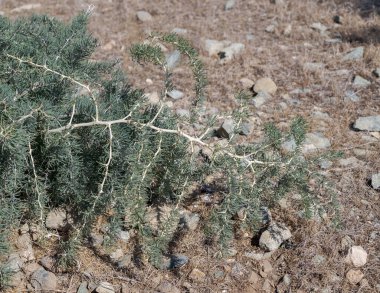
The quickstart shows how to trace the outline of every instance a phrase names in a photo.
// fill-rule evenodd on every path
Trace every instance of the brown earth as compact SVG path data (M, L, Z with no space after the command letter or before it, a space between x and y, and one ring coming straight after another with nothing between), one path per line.
M287 0L284 5L274 4L267 0L236 0L235 6L229 11L224 10L225 1L219 0L198 1L172 0L149 1L145 0L63 1L39 0L40 7L16 12L12 9L31 3L29 1L3 0L1 7L4 15L13 18L34 13L45 13L67 21L81 10L88 8L89 4L95 6L89 29L99 39L101 46L93 58L120 58L132 84L149 92L160 89L161 72L150 66L141 66L132 62L127 50L131 44L142 41L150 31L169 32L174 28L183 28L188 31L186 36L200 52L207 69L209 84L207 91L207 107L216 107L221 112L230 110L236 106L234 95L241 87L239 80L246 77L254 81L263 77L271 77L279 87L276 95L267 103L258 109L252 108L252 116L261 118L264 123L271 121L281 126L295 116L299 114L306 118L312 131L320 131L331 140L333 150L342 150L346 158L354 156L363 162L357 165L340 166L337 162L326 172L335 184L339 205L341 225L339 229L333 228L332 220L335 215L331 214L321 222L301 220L292 208L274 210L273 215L291 227L294 245L288 248L280 248L269 259L274 269L265 277L260 277L256 283L250 283L248 279L250 272L258 272L263 263L249 258L244 253L259 250L248 241L236 240L237 254L226 260L215 258L213 249L204 245L202 233L197 232L187 235L175 252L185 254L190 258L190 262L180 270L163 272L149 266L135 267L127 272L121 272L95 256L88 248L81 248L78 271L74 274L59 274L59 292L76 292L81 280L108 281L118 289L124 283L126 292L154 292L158 283L166 280L184 292L380 292L380 210L379 191L375 191L368 183L369 176L380 171L379 139L367 133L353 131L350 126L359 116L380 115L380 81L371 72L380 65L380 18L375 12L378 1L335 1ZM367 265L361 268L365 279L356 285L351 285L345 277L351 266L344 261L346 250L341 244L343 238L349 236L354 245L361 245L369 254ZM245 51L231 62L221 65L217 56L209 57L203 46L205 39L228 40L245 44ZM356 91L361 98L359 102L348 102L344 100L345 91L352 88L352 79L357 73L371 81L371 86ZM175 69L175 84L188 97L192 96L192 82L185 63ZM342 61L342 56L356 46L365 46L365 57L358 61ZM206 279L199 281L191 280L188 275L195 267L206 273ZM135 16L138 10L146 10L154 17L150 22L139 22ZM325 64L324 68L311 72L304 69L305 62L316 62ZM328 27L328 36L310 28L311 23L320 22ZM283 291L278 285L285 274L290 274L291 286ZM317 121L312 114L317 110L327 113L331 119ZM231 274L238 263L244 266L246 274L241 277ZM288 97L297 99L300 104L281 107L281 102L286 102ZM328 45L325 40L340 36L344 42ZM173 108L185 108L188 101L184 99L174 103ZM343 25L333 23L333 15L340 15L343 19ZM310 93L290 94L294 89L310 89ZM269 33L264 30L270 23L275 25L274 32ZM322 203L327 204L330 197L321 197ZM359 157L357 149L366 150ZM292 31L283 33L289 24ZM147 77L152 80L152 85L146 82ZM324 261L315 261L323 255ZM342 74L339 70L349 70ZM217 276L218 271L224 274Z

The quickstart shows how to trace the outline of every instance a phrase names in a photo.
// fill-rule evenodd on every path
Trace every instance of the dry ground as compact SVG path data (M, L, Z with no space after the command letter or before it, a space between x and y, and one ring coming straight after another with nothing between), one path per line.
M144 88L149 93L160 85L160 72L148 66L143 68L133 63L128 54L128 48L133 43L142 41L149 31L168 32L177 27L187 29L187 36L201 53L207 68L209 79L207 106L224 111L236 107L233 96L240 88L239 80L245 77L254 81L262 77L271 77L277 84L278 90L274 98L258 110L252 106L252 113L266 122L284 123L299 113L308 120L311 130L321 131L332 141L332 149L344 151L346 157L356 156L364 164L343 167L338 164L329 169L328 174L335 184L340 204L341 228L337 230L331 227L330 217L326 222L301 221L294 211L274 210L275 218L284 220L292 229L294 246L288 249L281 248L270 259L274 269L269 278L272 285L267 292L275 292L276 285L284 274L291 274L291 292L380 292L380 217L379 192L372 189L368 184L369 175L380 172L379 141L361 132L355 132L349 127L358 116L380 115L380 81L371 74L372 70L380 66L380 17L373 12L377 1L333 1L287 0L285 5L276 5L267 0L237 0L233 10L224 11L224 1L220 0L156 0L50 1L40 0L41 8L13 13L12 9L30 2L18 0L3 0L0 8L6 16L14 17L42 12L67 20L90 4L96 6L89 28L102 44L94 58L120 58L133 85ZM249 242L237 241L238 254L227 261L214 258L209 248L203 245L201 234L186 235L182 245L176 248L176 252L188 255L191 260L187 266L175 272L160 272L149 267L141 269L135 268L127 273L120 272L97 258L85 247L81 253L81 267L76 275L61 275L60 280L61 289L65 292L75 292L81 280L90 275L94 280L108 281L117 287L122 283L128 284L131 292L152 292L156 281L166 279L186 293L186 282L191 283L192 292L260 292L264 279L253 287L245 278L234 278L229 272L234 265L234 260L242 264L249 270L257 270L260 264L243 254L255 250ZM355 245L362 245L369 255L368 262L362 269L366 280L357 285L350 285L344 276L351 267L344 262L345 250L340 243L345 236L350 237ZM222 66L217 58L208 57L203 46L204 39L228 40L245 44L244 53L228 64ZM352 78L357 73L372 81L371 87L356 92L362 99L356 103L344 101L344 92L351 88ZM192 82L183 63L176 71L177 87L191 97ZM359 45L365 46L366 52L363 61L345 62L341 60L344 53ZM188 275L195 266L207 274L206 282L189 282ZM136 15L137 10L147 10L153 15L153 21L146 23L137 22ZM325 64L325 68L312 73L304 70L303 65L307 62L320 62ZM313 22L320 22L329 27L329 38L310 28ZM331 119L323 122L315 121L312 114L316 109L328 113ZM284 101L287 95L300 101L300 105L290 105L284 110L278 105ZM344 42L336 44L326 44L325 39L341 36ZM310 88L310 93L298 95L290 94L293 89ZM343 17L343 25L335 25L331 17L337 14ZM272 34L264 31L269 24L276 24L276 29ZM173 103L175 108L186 107L186 100ZM326 258L320 264L314 260L317 254ZM293 28L287 36L284 31L289 23ZM215 277L216 271L224 271L227 276ZM358 157L357 149L368 150ZM341 69L349 70L344 75L338 73ZM152 80L153 84L145 83L147 78Z

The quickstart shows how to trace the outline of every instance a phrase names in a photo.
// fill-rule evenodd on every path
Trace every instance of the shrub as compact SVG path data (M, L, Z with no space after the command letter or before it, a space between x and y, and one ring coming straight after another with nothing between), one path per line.
M196 52L186 40L175 34L153 34L147 43L132 46L131 53L136 62L151 62L162 68L164 73L164 84L158 105L151 105L142 90L132 88L118 62L102 62L89 59L97 46L97 42L86 30L89 12L76 16L68 25L48 16L34 16L12 22L4 17L0 18L0 248L2 255L7 253L8 232L22 222L35 222L43 228L47 212L54 208L62 208L70 212L73 222L58 250L61 264L67 266L75 264L75 250L89 234L99 216L108 220L110 239L123 227L137 231L136 240L143 248L152 263L159 267L161 255L165 252L178 224L179 212L194 186L202 186L206 177L213 174L222 195L206 220L208 236L218 241L223 247L228 247L236 224L256 230L261 206L273 203L290 190L298 190L304 198L305 208L310 207L312 200L308 184L312 172L308 161L299 153L305 132L305 122L299 117L292 123L289 133L283 135L271 124L265 128L266 137L261 143L240 145L235 140L247 113L249 97L244 93L236 95L241 107L233 113L234 133L229 136L225 145L210 143L217 117L208 117L205 129L195 129L192 124L200 119L206 81L204 68ZM171 72L166 65L164 55L156 42L163 42L175 48L188 58L195 80L191 119L180 118L165 105L166 93L172 89ZM284 154L281 150L282 140L294 137L297 146L294 152ZM153 209L163 214L155 227L149 220L149 214ZM244 207L246 216L237 223L233 217Z

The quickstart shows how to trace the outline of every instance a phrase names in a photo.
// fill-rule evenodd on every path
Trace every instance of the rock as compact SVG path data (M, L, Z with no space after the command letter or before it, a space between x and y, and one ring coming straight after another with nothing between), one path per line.
M183 255L170 255L169 257L165 257L163 262L162 267L164 269L170 270L182 267L188 263L189 262L189 258L187 256Z
M95 290L95 292L100 293L115 293L115 291L113 285L107 282L101 282Z
M316 133L307 133L305 137L305 141L302 150L305 153L314 151L320 149L325 149L330 147L331 145L330 141L320 133L318 132L314 132Z
M272 223L268 228L267 230L262 233L259 240L259 244L261 248L271 251L273 251L279 248L282 243L286 240L290 239L292 235L290 231L284 224L278 223Z
M87 289L88 283L85 281L83 281L79 286L77 290L77 293L89 293L89 290Z
M138 11L136 15L138 20L142 22L147 22L152 21L153 18L152 17L150 13L146 11Z
M15 273L19 272L23 268L24 262L24 261L17 253L14 253L10 254L7 261L4 266L6 270L10 272Z
M338 15L335 15L333 18L334 23L339 24L343 24L343 20L342 16Z
M314 111L312 115L314 119L323 120L331 120L330 115L329 117L328 113L323 112L319 111Z
M352 156L352 157L340 159L339 162L340 165L344 167L348 167L349 166L353 167L357 167L361 165L363 162L359 160L355 157Z
M347 272L346 276L347 280L353 285L355 285L357 284L363 279L364 275L360 270L351 269Z
M254 83L255 82L250 79L246 78L243 78L239 80L239 82L240 86L244 89L251 89L253 87Z
M380 131L380 115L376 115L378 116L373 116L359 117L355 122L353 126L355 128L359 130L366 131Z
M232 43L228 41L220 41L208 39L206 39L204 45L206 51L208 52L209 56L213 56L216 55L226 47L230 45Z
M308 62L303 65L303 67L304 71L313 72L317 72L324 69L325 65L326 64L320 63L318 63Z
M48 213L46 218L45 225L47 228L56 230L61 231L65 230L68 224L68 220L67 213L65 210L61 209L54 209Z
M266 278L273 270L273 268L271 264L268 260L265 260L261 262L260 267L260 275L264 278Z
M33 249L32 240L29 234L24 234L17 238L16 246L20 249L19 254L20 257L25 261L30 261L35 260L34 252Z
M225 11L231 10L235 5L235 0L227 0L225 4L225 8L224 6Z
M356 87L365 88L363 87L367 87L372 84L371 83L371 82L365 79L359 75L356 75L354 78L353 82L353 86Z
M121 230L117 232L117 235L118 239L119 239L124 242L127 243L129 241L130 237L130 233L127 231Z
M249 283L253 284L257 284L259 282L260 278L260 277L256 272L252 271L249 276L248 281Z
M293 138L289 140L283 142L282 145L281 144L283 150L287 152L291 152L295 150L296 148L296 143L294 139Z
M204 282L206 275L205 273L200 270L196 268L194 268L191 272L189 276L189 278L193 280L193 281L200 282Z
M321 160L319 163L320 168L325 170L331 167L333 163L331 161L327 160Z
M364 48L365 47L361 46L354 49L347 54L342 58L343 61L354 60L359 60L363 58L364 54Z
M328 45L332 45L342 43L342 39L338 38L329 38L331 39L326 39L324 42Z
M40 268L32 274L30 282L36 291L43 291L41 292L50 291L55 291L57 286L57 278L54 273L49 272L42 268Z
M53 257L49 256L44 256L39 262L46 270L51 271L52 271L55 264L55 259Z
M312 264L316 266L319 266L325 263L326 259L325 256L318 254L316 254L311 260Z
M261 207L260 209L262 217L261 218L261 222L263 225L267 225L271 223L272 221L272 216L270 211L268 207Z
M221 60L222 63L225 63L232 60L234 58L240 54L241 54L245 47L245 45L241 43L233 43L219 52L218 51L218 55Z
M160 100L159 94L156 92L151 92L153 93L149 93L145 94L145 95L147 99L150 104L155 105L159 104Z
M19 230L20 235L22 235L28 233L30 231L28 223L26 223L22 225Z
M235 123L233 119L226 119L220 127L216 132L217 136L222 138L226 138L228 139L233 135L235 127Z
M10 278L7 283L7 286L14 287L19 287L21 283L22 284L24 277L24 276L23 272L16 272L11 275ZM19 292L21 291L16 291Z
M347 90L345 93L344 100L346 101L359 102L360 100L360 96L358 96L355 92L351 90Z
M164 293L181 293L181 291L176 287L169 282L165 280L166 281L161 282L157 288L156 288L159 292Z
M268 93L264 92L259 92L258 94L254 96L252 100L252 104L257 108L258 108L265 104L271 97Z
M123 250L119 248L117 249L111 253L110 252L109 257L112 262L116 262L122 259L124 255Z
M374 189L380 189L380 173L376 173L378 174L373 174L371 178L371 184Z
M377 67L374 71L373 69L373 72L372 72L375 77L378 78L380 77L380 66L378 69Z
M90 242L93 247L98 247L102 245L103 241L104 240L103 235L96 233L92 232L91 234L90 232Z
M175 89L171 91L166 94L171 98L175 100L181 99L184 95L184 93L178 90L175 90Z
M198 226L200 219L199 214L195 213L187 212L189 211L184 211L180 218L180 224L182 224L184 228L189 230L192 231L196 230L196 229Z
M323 33L326 32L328 28L324 25L319 22L315 23L313 23L310 27L315 30L321 32L319 33Z
M270 33L274 33L276 28L277 27L273 24L268 25L265 29L265 32Z
M292 32L292 25L290 24L288 24L285 28L283 32L284 36L290 36Z
M241 264L237 262L238 263L235 263L231 270L231 276L237 279L243 278L248 272L245 267Z
M272 284L270 283L269 279L265 279L262 287L262 290L269 293L273 292L272 288Z
M177 109L176 112L177 115L181 117L187 118L191 118L190 117L191 114L189 110L185 109Z
M37 9L41 7L42 5L39 3L32 3L30 4L26 4L18 7L11 10L11 12L17 12L15 13L21 12L27 10Z
M269 259L270 259L273 253L273 252L260 253L250 252L246 252L244 255L249 258L253 258L251 259L258 261Z
M176 50L167 55L166 60L166 64L167 68L169 71L174 69L179 63L181 58L181 54L180 51Z
M275 94L277 90L277 87L273 80L270 78L262 78L258 80L257 80L255 84L253 89L255 93L263 92L267 93L271 95Z
M247 136L249 135L253 132L254 124L250 122L243 122L242 124L241 122L239 133L241 135Z
M352 246L349 250L347 257L347 261L353 264L355 268L356 267L361 267L365 265L367 261L367 257L368 255L366 251L360 246Z
M186 35L188 31L186 30L188 29L178 28L174 28L172 31L172 33L175 33L179 35Z
M132 262L132 256L131 254L127 254L123 256L117 263L117 267L120 269L127 268Z

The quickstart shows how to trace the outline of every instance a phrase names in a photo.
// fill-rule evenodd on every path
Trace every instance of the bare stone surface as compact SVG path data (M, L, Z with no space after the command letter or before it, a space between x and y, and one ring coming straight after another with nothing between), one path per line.
M360 246L352 246L349 251L347 256L347 260L352 263L355 267L361 267L365 265L367 261L367 257L368 255L366 251Z
M292 235L290 231L284 224L278 223L272 223L266 231L264 231L260 237L259 242L260 247L267 250L272 251L273 251L279 248L280 246L284 241L289 239Z
M256 82L254 86L254 90L256 93L263 92L267 93L271 95L276 93L277 89L277 86L271 78L266 77L258 80Z

